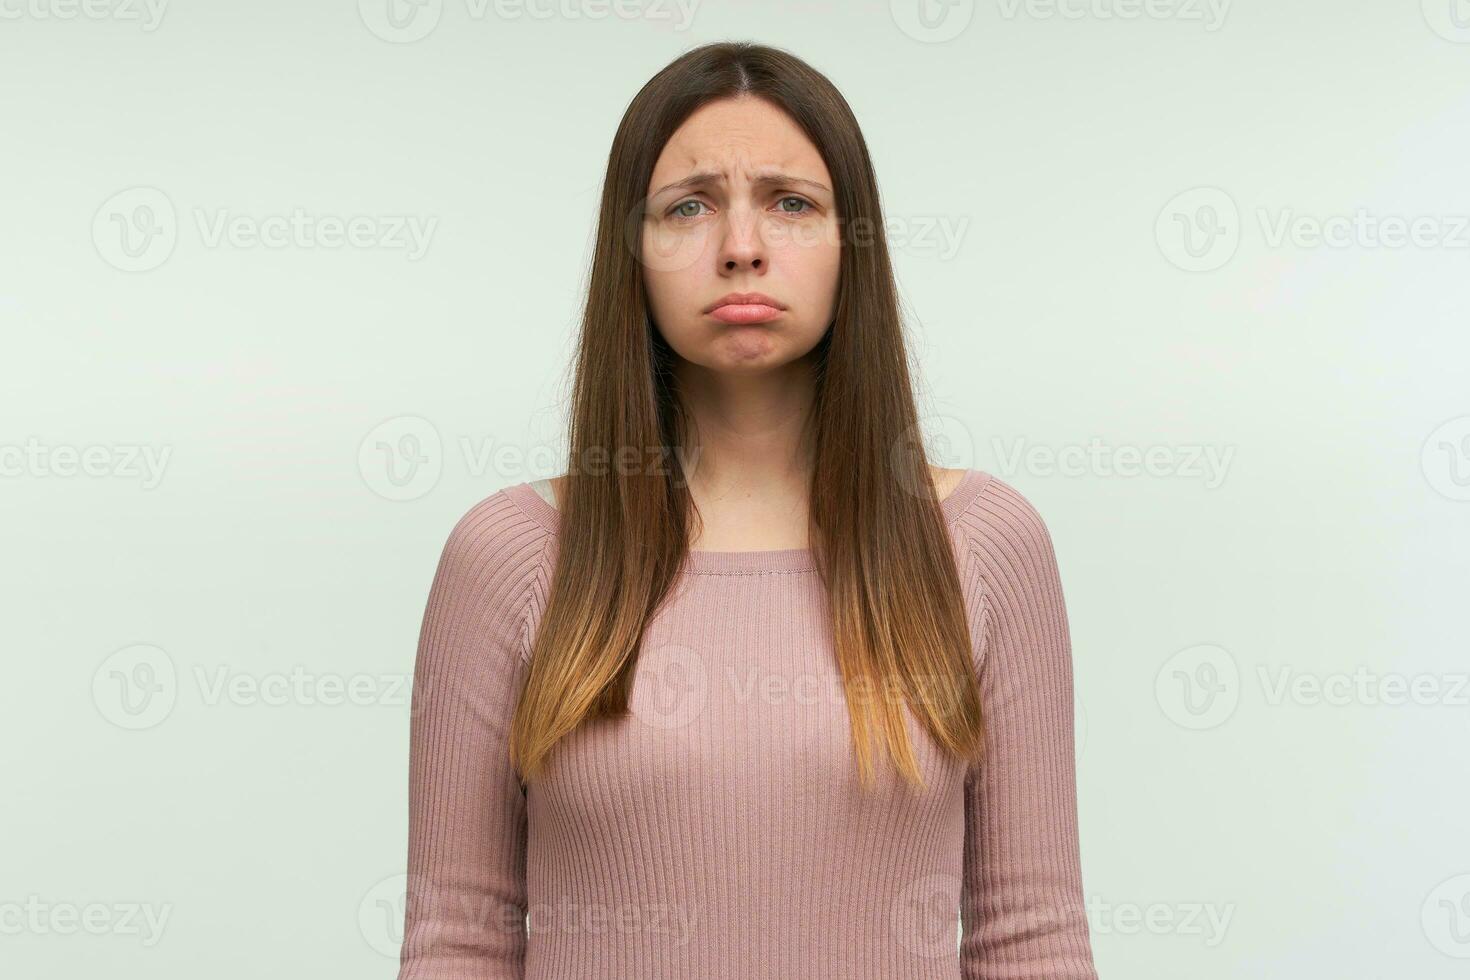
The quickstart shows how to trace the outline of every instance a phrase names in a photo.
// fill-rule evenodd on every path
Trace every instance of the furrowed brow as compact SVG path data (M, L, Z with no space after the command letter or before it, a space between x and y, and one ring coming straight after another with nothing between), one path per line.
M654 196L673 190L684 190L725 183L724 173L712 171L701 171L689 175L677 181L665 185L655 192ZM830 189L819 182L783 173L767 172L757 176L753 182L758 186L803 186L816 190L830 193Z

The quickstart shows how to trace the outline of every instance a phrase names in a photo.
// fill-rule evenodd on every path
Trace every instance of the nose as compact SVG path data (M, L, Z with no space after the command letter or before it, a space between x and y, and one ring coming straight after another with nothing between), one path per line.
M727 213L727 220L723 227L723 237L720 244L719 261L721 269L727 273L744 270L762 271L767 263L767 248L763 239L759 215L747 208L731 208Z

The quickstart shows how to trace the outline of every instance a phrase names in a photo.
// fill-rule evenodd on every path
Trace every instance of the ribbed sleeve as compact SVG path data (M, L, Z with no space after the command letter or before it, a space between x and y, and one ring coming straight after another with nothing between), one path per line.
M501 493L476 504L452 529L438 562L421 627L415 665L410 730L408 889L399 979L408 980L520 980L524 976L526 897L526 798L507 757L509 722L526 670L525 628L544 577L545 534Z
M1081 878L1075 776L1073 677L1069 628L1056 558L1049 532L1035 508L1009 484L992 477L973 505L959 519L966 556L966 592L979 599L982 643L980 673L987 737L985 758L971 768L965 783L965 831L960 956L964 980L1096 980Z

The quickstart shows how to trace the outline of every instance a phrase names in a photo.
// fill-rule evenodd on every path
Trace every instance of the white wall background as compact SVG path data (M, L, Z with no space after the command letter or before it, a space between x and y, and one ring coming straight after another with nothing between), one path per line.
M0 585L5 607L0 888L0 970L10 977L394 976L406 835L407 685L427 589L444 535L469 505L505 485L558 472L564 385L606 149L626 101L667 60L705 40L747 37L788 48L830 75L858 112L879 171L940 463L989 469L1027 493L1051 525L1074 635L1085 883L1102 977L1453 978L1470 968L1470 687L1466 686L1470 561L1470 5L1463 1L931 0L924 20L912 1L648 2L427 0L390 23L385 1L0 0L0 310L5 382L0 391ZM375 443L414 448L432 461L396 484ZM269 246L250 239L297 213L305 230ZM361 240L334 245L331 224L353 220Z

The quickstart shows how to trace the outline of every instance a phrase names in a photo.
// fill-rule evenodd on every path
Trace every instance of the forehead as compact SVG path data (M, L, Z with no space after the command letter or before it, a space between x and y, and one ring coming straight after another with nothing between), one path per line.
M650 181L651 189L701 170L726 171L736 179L761 170L776 170L830 185L830 176L818 150L786 112L761 97L744 96L710 102L691 114L672 135L656 161Z

